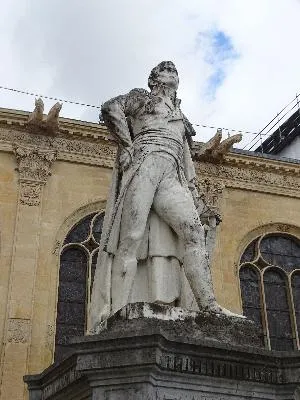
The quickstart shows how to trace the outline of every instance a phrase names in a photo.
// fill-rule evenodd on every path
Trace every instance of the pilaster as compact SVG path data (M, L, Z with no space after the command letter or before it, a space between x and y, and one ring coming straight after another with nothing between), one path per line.
M51 167L56 157L57 151L51 146L51 142L47 141L43 146L15 143L13 145L13 151L15 156L19 178L17 213L15 224L14 247L11 268L6 330L4 342L1 398L6 399L23 400L25 389L19 377L27 373L29 348L31 341L35 279L36 275L40 233L43 189L51 172Z

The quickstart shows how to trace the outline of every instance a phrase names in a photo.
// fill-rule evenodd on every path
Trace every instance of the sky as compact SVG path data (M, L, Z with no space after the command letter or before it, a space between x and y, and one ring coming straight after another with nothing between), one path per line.
M196 129L198 140L205 141L214 135L216 128L206 128L201 125L234 129L246 132L240 147L245 147L263 127L288 103L300 92L300 54L298 50L300 10L300 0L83 0L12 0L1 4L0 27L0 86L13 88L40 94L98 106L113 96L126 93L136 87L147 88L147 78L152 68L163 60L172 60L178 69L180 81L178 95L182 100L182 109ZM34 107L34 97L0 89L0 107L31 111ZM88 121L98 122L99 109L64 103L60 116ZM51 107L55 101L45 100L45 112ZM224 129L224 137L236 132Z

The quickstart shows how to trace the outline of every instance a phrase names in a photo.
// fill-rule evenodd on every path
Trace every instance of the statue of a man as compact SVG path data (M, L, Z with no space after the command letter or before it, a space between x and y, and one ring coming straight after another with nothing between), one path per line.
M191 138L195 133L191 125L180 109L180 101L176 96L179 80L175 65L169 61L163 61L151 71L148 81L150 93L143 89L134 89L127 94L119 96L108 101L102 106L102 116L110 132L118 142L119 146L105 218L93 288L89 319L90 330L95 331L97 324L128 303L139 301L157 302L198 309L229 315L235 315L218 305L214 295L204 232L199 216L202 209L194 182L195 172L190 152Z

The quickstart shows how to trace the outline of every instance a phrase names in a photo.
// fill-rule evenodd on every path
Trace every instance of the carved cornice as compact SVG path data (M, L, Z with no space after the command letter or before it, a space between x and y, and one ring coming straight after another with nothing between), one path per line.
M272 160L232 153L229 153L222 164L206 163L196 163L196 170L198 177L203 178L208 177L224 183L226 187L246 189L263 192L272 193L295 197L300 197L300 165L279 160Z
M96 143L91 142L76 140L72 140L58 137L53 140L53 145L58 151L58 159L62 160L66 160L76 162L80 162L88 164L97 165L112 168L113 166L116 154L116 147L114 143L106 143L108 142Z
M52 137L34 134L26 132L25 127L23 130L9 129L0 126L0 150L7 151L13 151L13 144L17 143L23 146L36 146L40 148L54 148L57 152L57 159L62 160L80 163L103 166L109 168L113 167L116 151L116 146L114 142L106 137L106 140L101 139L99 135L97 138L79 138L79 136L71 138L63 135Z
M59 117L59 124L60 126L59 130L59 134L65 136L75 138L90 139L94 141L98 139L107 140L111 140L107 130L104 124L100 124L76 120L65 118ZM15 128L13 129L17 130L25 131L28 119L30 112L0 108L0 127L8 129Z
M109 168L113 167L116 151L115 142L111 139L105 126L97 124L68 119L60 118L60 130L57 137L49 137L42 135L28 133L25 126L29 113L18 111L0 109L0 150L7 151L13 151L13 143L17 143L22 146L34 146L56 150L58 160L102 166ZM225 155L222 163L206 162L195 161L196 169L199 181L209 178L222 183L227 187L238 188L285 195L296 197L300 197L300 164L279 160L261 157L257 155L245 154L232 152ZM195 143L195 151L199 150L203 144Z

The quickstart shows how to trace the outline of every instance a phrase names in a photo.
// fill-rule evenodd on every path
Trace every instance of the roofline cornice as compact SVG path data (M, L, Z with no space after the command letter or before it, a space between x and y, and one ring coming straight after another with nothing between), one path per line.
M116 146L109 133L105 125L60 117L59 120L60 127L58 136L52 137L30 133L25 129L30 112L0 108L0 150L5 151L12 151L12 144L17 142L26 144L27 145L31 143L36 146L42 145L47 142L51 142L53 146L57 148L58 154L58 159L74 162L86 163L92 165L101 165L112 168L114 161ZM196 169L201 165L201 170L206 169L213 169L216 171L221 171L225 168L235 169L236 173L241 170L247 170L258 171L261 175L271 173L280 176L298 177L300 174L300 163L292 162L282 159L275 159L259 155L256 153L247 153L235 150L226 154L221 163L199 162L195 161ZM199 142L194 142L195 150L203 145Z
M60 117L59 120L59 132L58 136L68 136L76 138L86 138L97 141L97 139L107 140L111 140L110 136L106 127L104 124L100 124L78 120ZM24 131L26 128L28 118L31 112L11 109L0 108L0 126L4 126L13 127L16 129Z

